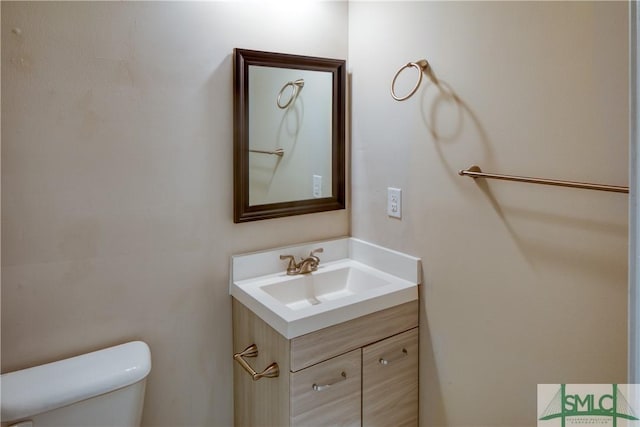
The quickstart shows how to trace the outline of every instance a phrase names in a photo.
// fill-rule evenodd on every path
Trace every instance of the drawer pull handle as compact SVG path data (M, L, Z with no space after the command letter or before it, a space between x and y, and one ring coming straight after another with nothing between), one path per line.
M268 366L260 373L256 372L248 363L244 358L247 357L258 357L258 350L257 345L253 344L241 352L234 354L233 358L237 362L249 373L254 381L256 381L262 378L274 378L279 376L279 368L277 363L275 361Z
M379 364L385 366L391 364L391 363L399 360L404 358L404 357L408 356L408 351L404 348L403 348L400 355L398 356L385 358L385 357L380 358L379 360Z
M335 380L330 383L322 385L315 384L315 382L312 386L313 391L322 391L338 383L346 380L347 376L345 372L343 372L345 371L341 372L341 378L339 378Z

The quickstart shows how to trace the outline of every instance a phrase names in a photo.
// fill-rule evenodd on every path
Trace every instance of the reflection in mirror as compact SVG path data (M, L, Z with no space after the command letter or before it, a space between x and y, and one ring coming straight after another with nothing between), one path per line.
M345 165L344 160L344 61L235 49L234 96L235 142L234 157L234 185L235 189L234 220L239 222L344 208Z
M331 148L332 74L327 72L256 66L249 66L249 73L249 158L249 206L331 196ZM293 83L301 80L305 83Z

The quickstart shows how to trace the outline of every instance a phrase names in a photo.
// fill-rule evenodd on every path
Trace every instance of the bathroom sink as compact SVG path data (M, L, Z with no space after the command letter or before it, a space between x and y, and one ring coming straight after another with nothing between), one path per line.
M382 277L354 263L342 263L325 268L320 267L319 271L308 274L293 276L276 278L275 282L261 286L261 290L292 310L298 310L336 300L370 292L383 286L388 286L393 282L393 278Z
M232 279L230 285L230 294L286 338L292 338L417 299L419 278L419 259L350 238L324 243L325 253L317 271L307 274L287 275L279 254L296 252L290 248L282 248L264 253L235 256L232 260ZM270 265L259 274L256 265ZM343 257L331 256L333 247ZM308 247L299 252L308 253ZM279 271L270 273L276 267ZM244 269L245 274L237 272ZM344 251L339 245L345 245Z

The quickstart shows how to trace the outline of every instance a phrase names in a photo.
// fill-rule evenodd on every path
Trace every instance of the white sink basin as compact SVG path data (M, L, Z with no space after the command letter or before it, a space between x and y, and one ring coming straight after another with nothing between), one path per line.
M417 299L418 295L417 287L418 283L417 275L419 259L393 252L396 256L401 255L409 258L408 268L414 270L415 280L408 280L381 270L351 258L344 258L332 261L321 262L318 271L309 274L288 276L284 270L285 263L280 262L280 272L244 279L232 280L230 290L232 295L285 337L289 339L368 314ZM289 253L280 249L268 254L278 260L278 254Z
M275 283L262 285L260 289L293 311L299 310L327 302L364 294L371 293L378 288L391 285L394 279L370 272L365 271L365 267L355 262L346 262L333 265L328 268L321 268L316 272L310 274L293 276L289 279L281 277L276 278Z

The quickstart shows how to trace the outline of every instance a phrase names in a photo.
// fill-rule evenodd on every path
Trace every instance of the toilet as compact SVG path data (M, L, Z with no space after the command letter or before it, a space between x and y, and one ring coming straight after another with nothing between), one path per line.
M0 427L50 427L54 426L75 427L136 427L140 425L144 398L146 378L151 368L150 350L145 342L135 341L47 364L0 375Z

